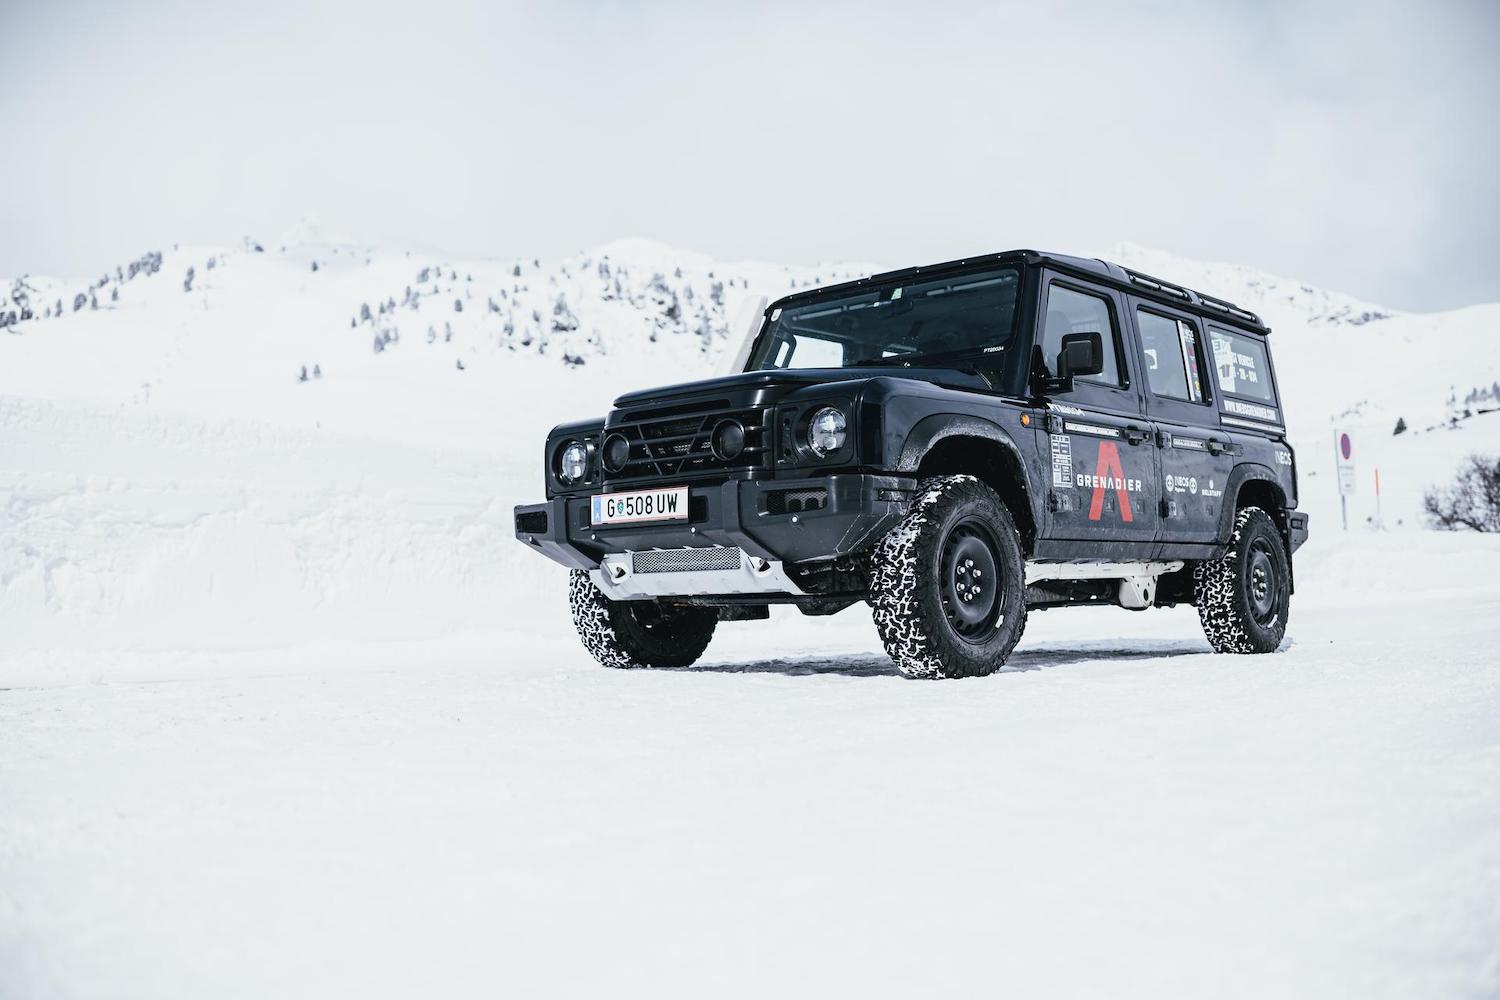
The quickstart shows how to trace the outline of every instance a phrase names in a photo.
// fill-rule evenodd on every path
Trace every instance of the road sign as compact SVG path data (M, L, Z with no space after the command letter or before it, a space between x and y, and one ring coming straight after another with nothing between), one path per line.
M1354 495L1356 491L1356 469L1354 457L1354 448L1351 435L1345 431L1335 431L1335 449L1340 496Z
M1351 435L1346 431L1336 430L1334 435L1335 454L1343 530L1347 531L1348 524L1347 509L1347 497L1355 493L1356 475L1354 456L1354 447Z

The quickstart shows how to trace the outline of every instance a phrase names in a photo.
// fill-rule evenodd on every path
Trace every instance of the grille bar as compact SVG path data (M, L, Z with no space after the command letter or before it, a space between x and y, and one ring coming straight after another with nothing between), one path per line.
M611 482L678 477L726 470L764 468L771 452L767 410L756 408L728 408L714 406L696 413L675 412L645 419L625 420L606 429L606 434L619 433L630 443L628 458L622 469L608 478ZM743 451L730 461L724 461L713 455L711 438L714 427L722 420L733 418L746 429Z
M643 574L698 571L723 571L739 569L741 562L741 551L734 547L712 547L634 552L631 556L633 573Z

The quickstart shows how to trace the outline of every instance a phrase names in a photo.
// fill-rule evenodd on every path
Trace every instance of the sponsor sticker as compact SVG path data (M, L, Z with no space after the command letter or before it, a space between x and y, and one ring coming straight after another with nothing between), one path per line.
M1140 479L1127 477L1116 443L1107 441L1100 443L1095 473L1091 475L1081 473L1075 474L1075 483L1078 487L1093 488L1088 517L1090 521L1099 521L1104 511L1106 494L1113 490L1118 500L1118 510L1123 523L1134 522L1130 494L1142 492L1142 483Z
M1256 404L1248 403L1238 400L1226 398L1222 401L1225 409L1233 413L1268 421L1275 421L1279 419L1276 409Z
M1080 423L1072 421L1064 421L1064 427L1066 431L1098 436L1120 438L1120 431L1114 428L1097 425Z
M1073 478L1072 463L1071 437L1065 434L1049 435L1052 461L1052 482L1054 487L1071 487Z

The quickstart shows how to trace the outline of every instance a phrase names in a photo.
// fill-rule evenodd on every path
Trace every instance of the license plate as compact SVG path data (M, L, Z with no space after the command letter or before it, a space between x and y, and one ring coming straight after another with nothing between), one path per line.
M689 491L686 486L660 489L611 493L592 496L591 524L595 526L653 521L675 521L688 519Z

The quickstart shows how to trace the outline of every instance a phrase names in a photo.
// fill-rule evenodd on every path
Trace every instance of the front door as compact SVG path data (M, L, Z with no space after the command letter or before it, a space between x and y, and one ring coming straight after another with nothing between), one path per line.
M1038 340L1049 374L1053 374L1064 334L1099 331L1104 343L1104 370L1097 375L1075 378L1073 391L1050 396L1043 459L1050 467L1047 538L1056 541L1074 540L1090 544L1078 547L1080 557L1123 558L1144 556L1157 535L1161 489L1155 435L1143 413L1140 395L1132 378L1132 353L1123 349L1120 309L1122 300L1113 293L1058 276L1047 277L1040 312L1043 319Z

